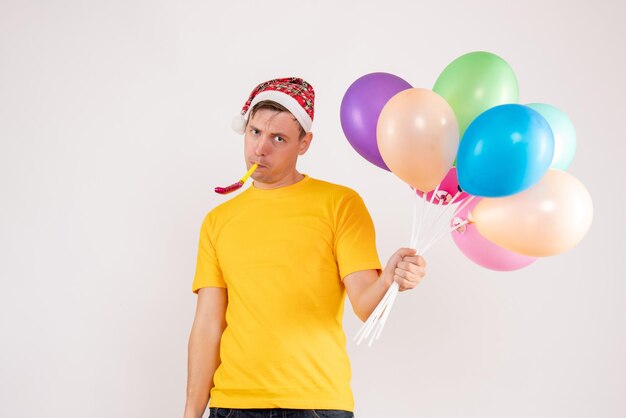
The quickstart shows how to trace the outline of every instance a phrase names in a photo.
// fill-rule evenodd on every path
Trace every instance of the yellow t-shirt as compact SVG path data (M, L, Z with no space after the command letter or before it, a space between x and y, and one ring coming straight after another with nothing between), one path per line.
M221 340L221 363L214 375L214 387L211 392L211 407L239 408L343 409L353 411L354 402L350 386L351 371L342 324L345 294L342 278L355 271L381 268L375 245L375 233L371 218L360 196L349 188L314 179L305 175L304 179L290 186L269 190L258 189L253 185L237 196L213 209L206 217L201 228L197 266L192 288L194 292L203 287L226 287L228 292L227 325Z

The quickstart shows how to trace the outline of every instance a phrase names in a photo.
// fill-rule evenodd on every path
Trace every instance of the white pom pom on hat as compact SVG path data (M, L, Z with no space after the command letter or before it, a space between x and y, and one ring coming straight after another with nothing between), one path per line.
M315 94L312 86L301 78L294 77L269 80L260 84L255 87L241 111L241 113L233 118L231 125L234 131L240 134L245 133L247 121L248 112L258 103L265 100L273 101L285 107L297 120L307 133L311 131L312 124L314 116L314 100Z
M233 118L231 122L231 126L234 131L239 134L244 134L247 123L246 119L243 115L239 114L234 117Z

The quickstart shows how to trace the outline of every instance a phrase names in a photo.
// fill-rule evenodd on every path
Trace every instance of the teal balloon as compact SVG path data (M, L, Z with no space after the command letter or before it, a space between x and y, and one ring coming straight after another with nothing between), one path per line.
M550 126L554 136L555 147L553 160L551 164L551 168L566 170L571 163L575 155L577 147L576 131L572 122L565 113L552 105L540 103L533 103L525 105L540 113L546 120Z
M480 114L468 127L460 143L457 155L457 171L460 188L470 194L482 197L503 197L515 194L530 188L540 180L550 167L554 151L554 140L550 126L543 116L529 107L517 104L507 104L494 107Z
M512 69L506 61L494 54L482 51L466 53L453 61L442 71L432 90L441 96L450 104L456 115L461 137L471 122L481 113L497 105L511 103L518 103L518 85L516 77Z

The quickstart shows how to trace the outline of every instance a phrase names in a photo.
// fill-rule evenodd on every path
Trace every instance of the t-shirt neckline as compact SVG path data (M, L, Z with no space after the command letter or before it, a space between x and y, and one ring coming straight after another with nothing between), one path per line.
M253 182L248 189L252 193L259 195L270 195L275 196L280 194L289 193L293 192L300 189L306 185L311 179L311 178L308 174L302 173L304 177L297 182L290 185L272 189L262 189L255 187Z

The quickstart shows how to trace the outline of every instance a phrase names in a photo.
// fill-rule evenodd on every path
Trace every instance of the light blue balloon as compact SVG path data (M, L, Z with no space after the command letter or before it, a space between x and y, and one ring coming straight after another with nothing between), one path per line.
M525 105L540 113L548 122L553 132L555 145L553 160L550 167L563 170L567 169L571 163L575 155L577 147L576 131L571 121L565 113L552 105L540 103L532 103Z
M527 189L539 181L550 167L554 153L554 140L551 128L543 116L529 107L517 104L506 104L493 107L482 113L471 122L461 140L457 156L457 170L460 186L465 192L482 197L502 197L512 195Z

